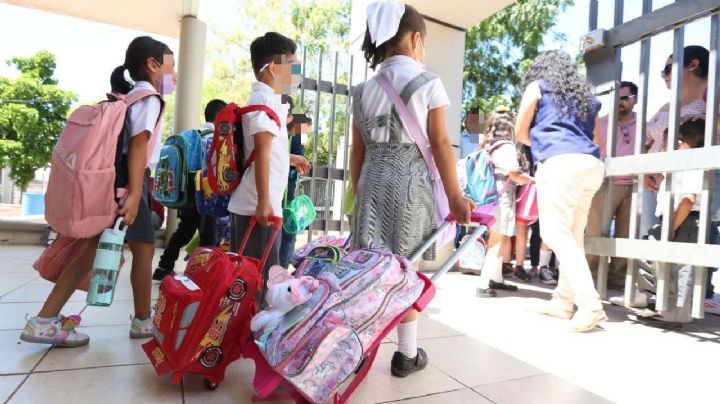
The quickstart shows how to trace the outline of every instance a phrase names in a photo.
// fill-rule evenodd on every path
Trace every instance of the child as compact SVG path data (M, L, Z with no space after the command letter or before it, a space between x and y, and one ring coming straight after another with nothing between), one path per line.
M389 98L379 84L376 77L356 87L353 99L353 144L350 169L356 200L353 222L353 248L386 248L399 255L410 256L436 228L435 204L428 166L418 148L428 146L416 144ZM426 29L423 17L417 10L398 1L378 1L368 5L367 27L362 48L366 59L374 70L380 64L377 74L384 76L398 93L420 126L424 138L431 146L432 156L437 164L451 211L460 223L467 223L472 206L459 187L455 167L455 158L445 125L445 108L450 104L442 83L435 75L423 70ZM417 312L411 311L397 328L399 349L391 360L391 374L403 378L427 365L427 353L417 347ZM434 250L425 254L426 259L434 259Z
M542 238L555 253L563 266L552 300L539 311L544 314L570 319L570 329L577 332L590 331L607 318L592 279L589 267L584 255L584 233L588 217L588 211L593 197L602 184L604 176L604 166L599 157L599 148L593 141L597 136L597 115L601 104L592 94L589 83L578 72L575 62L566 52L559 50L542 52L528 68L523 79L523 95L518 113L515 131L518 142L531 146L534 161L538 166L535 174ZM578 305L578 311L574 313L574 304Z
M155 248L155 233L152 225L147 182L150 166L154 166L159 158L161 120L163 101L161 97L151 96L135 103L129 109L122 135L123 155L118 176L127 178L127 196L121 203L119 214L128 227L125 240L128 244L133 256L131 274L135 313L130 330L130 338L152 338L152 325L150 318L152 261ZM74 331L78 321L70 321L59 313L77 287L91 270L99 235L88 240L87 246L82 254L64 270L37 316L29 319L20 338L27 342L46 343L64 347L87 345L90 336ZM134 38L127 49L124 64L114 70L111 77L112 92L128 94L140 89L153 89L164 95L173 92L176 79L173 54L167 45L148 36ZM124 79L125 70L135 82L134 86Z
M495 222L490 230L487 253L481 274L479 285L476 291L476 295L481 298L498 296L495 290L516 291L518 287L504 283L502 273L503 258L506 249L510 248L509 239L515 234L515 184L527 184L531 179L528 174L523 173L518 161L514 139L515 114L508 109L501 107L494 112L488 120L484 145L490 154L490 158L495 170L495 179L498 191L498 205L495 211Z
M698 226L700 207L698 195L702 192L703 170L687 170L673 173L670 192L659 192L656 213L661 222L667 218L665 207L667 199L672 193L674 208L670 240L674 242L696 243L699 230ZM692 286L692 265L673 265L669 272L668 308L659 315L650 317L638 316L638 321L648 325L666 328L680 328L683 324L691 321ZM679 126L678 150L704 147L705 120L701 118L691 118ZM649 235L653 238L660 240L661 225L657 225L649 231ZM663 179L659 189L664 190L666 179Z
M287 96L283 96L284 103L288 104L289 108L286 122L289 135L290 167L290 171L284 205L287 206L294 200L296 192L299 175L303 175L308 173L310 169L310 164L304 156L305 150L302 141L302 135L307 133L312 120L303 113L293 114L294 103L291 97ZM287 232L283 229L282 231L280 251L280 265L287 269L289 265L291 257L295 249L296 235Z
M229 205L231 216L231 251L238 251L252 217L256 216L259 226L254 227L243 255L261 259L273 232L273 228L269 227L271 216L282 216L282 201L287 183L290 163L286 125L279 125L265 112L254 112L242 116L242 122L244 141L244 155L248 156L255 150L256 159L244 173L242 181L233 193ZM291 65L297 64L296 45L293 41L278 33L270 32L255 39L250 46L251 61L257 82L252 84L252 92L246 104L260 104L269 106L280 119L288 115L289 105L281 103L281 94L289 95L300 81L300 77L291 76ZM267 270L273 265L279 264L280 236L273 244L263 272L263 279L267 279Z
M195 200L195 185L194 176L189 183L188 200L187 204L178 210L179 223L177 228L166 245L157 267L152 276L153 280L160 281L166 276L175 274L174 269L181 247L189 243L197 231L199 231L199 246L212 246L216 245L215 234L215 222L213 218L208 216L199 214ZM224 101L216 99L209 101L204 110L205 122L203 129L203 138L211 137L215 116L227 105ZM203 147L207 142L203 142Z

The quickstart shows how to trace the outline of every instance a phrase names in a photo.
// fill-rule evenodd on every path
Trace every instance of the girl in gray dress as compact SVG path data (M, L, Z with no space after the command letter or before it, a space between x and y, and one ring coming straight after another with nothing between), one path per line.
M428 166L396 109L375 78L356 87L353 100L353 145L351 159L352 186L357 194L353 224L353 248L385 248L398 255L409 256L420 247L422 241L436 230L435 201ZM363 45L365 56L371 67L387 80L407 106L423 133L423 140L429 144L447 195L451 211L461 224L468 222L472 206L460 190L455 170L455 158L445 125L445 107L450 104L441 81L422 67L426 30L423 17L413 8L395 0L372 2L368 7L368 26ZM398 327L398 350L393 357L391 367L392 375L403 377L426 366L427 356L423 350L417 348L417 312L412 311ZM425 259L434 259L433 251L425 255Z

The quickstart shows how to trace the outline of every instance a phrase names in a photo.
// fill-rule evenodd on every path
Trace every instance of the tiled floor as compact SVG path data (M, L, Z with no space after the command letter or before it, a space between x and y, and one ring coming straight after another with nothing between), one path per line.
M648 328L636 323L631 311L606 305L611 318L602 331L586 334L567 332L564 322L540 316L532 312L533 304L549 296L549 290L534 283L521 286L521 292L501 294L501 298L480 300L474 297L475 277L450 273L439 282L436 297L421 318L418 343L429 353L430 367L403 380L390 376L389 361L396 347L394 332L382 345L374 368L352 399L352 403L516 403L589 404L615 402L626 403L682 403L711 402L718 397L715 360L720 357L720 317L708 317L682 332L667 332ZM174 385L166 378L158 378L140 348L141 342L128 339L129 317L132 312L132 300L127 270L123 271L116 300L110 308L84 307L84 293L76 293L66 307L66 313L82 312L84 331L91 335L91 345L82 348L61 349L21 342L17 340L26 316L37 312L52 285L38 278L30 265L42 249L36 247L0 247L0 402L18 403L251 403L253 392L250 382L255 368L251 361L241 360L230 366L224 383L214 392L206 392L199 377L186 377L181 385Z

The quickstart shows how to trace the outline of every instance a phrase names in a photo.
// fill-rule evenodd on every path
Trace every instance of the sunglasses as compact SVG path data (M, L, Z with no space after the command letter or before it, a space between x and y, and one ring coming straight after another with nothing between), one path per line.
M620 96L619 99L620 101L624 101L626 102L630 100L635 98L635 95L627 95L625 96Z
M661 72L661 75L668 76L671 74L672 70L672 64L667 64Z

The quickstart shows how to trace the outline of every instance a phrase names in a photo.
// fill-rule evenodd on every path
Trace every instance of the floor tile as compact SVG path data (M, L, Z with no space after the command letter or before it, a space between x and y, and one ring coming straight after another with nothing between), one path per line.
M104 366L150 363L141 347L149 339L139 340L130 339L128 335L129 326L105 326L103 327L79 327L78 330L90 335L90 345L71 349L55 348L51 350L36 369L36 371L62 370Z
M418 325L417 329L418 335L418 340L456 336L461 336L463 333L447 326L440 322L432 319L421 313L418 319ZM388 334L387 339L397 343L397 328Z
M93 306L89 306L82 312L82 326L97 326L120 325L127 326L129 331L131 318L134 314L134 304L132 300L119 300L113 302L110 306L106 307Z
M0 376L0 402L4 403L20 384L26 376L24 375L13 375L11 376Z
M30 282L15 290L3 296L0 302L44 302L54 286L54 283L40 278L35 274L32 282ZM72 302L84 302L86 299L86 292L80 291L75 291L69 300Z
M496 403L528 403L533 402L533 397L537 399L542 398L542 402L557 404L608 404L612 402L579 387L556 376L548 374L544 374L476 387L472 389Z
M79 370L33 373L18 391L10 402L14 404L37 403L92 403L115 404L137 403L178 404L182 403L182 394L180 386L171 384L166 380L157 378L152 365L135 365L133 366L121 366Z
M390 375L390 361L396 348L395 344L381 344L376 359L370 372L353 396L351 402L356 403L371 403L391 401L460 389L465 387L432 365L434 360L430 354L430 365L424 370L404 378L398 378Z
M227 368L224 382L221 383L215 391L209 391L203 386L202 378L198 375L190 374L185 376L184 381L184 402L187 404L205 404L209 401L213 404L248 404L253 403L252 398L255 393L252 383L255 371L254 361L241 359L233 363ZM283 401L269 401L266 403L293 403L292 399Z
M12 331L0 331L0 361L0 374L25 373L30 372L50 348L50 345L27 343L19 340L20 330L14 330Z
M418 343L427 351L430 363L455 379L467 386L493 383L506 380L540 374L542 371L526 363L467 336L423 340Z
M0 246L0 262L4 265L0 265L0 273L21 272L32 271L32 264L40 255L45 247L39 246L30 246L18 245L6 246Z
M471 389L465 389L457 390L443 393L433 394L421 397L412 398L398 401L392 401L392 403L403 404L426 404L449 403L478 404L493 404L493 402L485 398L481 395Z
M15 290L24 286L39 278L39 277L35 271L31 270L32 271L2 273L2 282L0 282L0 301L5 301L7 296Z
M44 304L40 302L28 303L18 303L4 302L0 301L0 330L23 330L26 321L26 317L28 318L36 315ZM63 309L63 314L75 314L80 313L85 306L85 302L68 302Z

